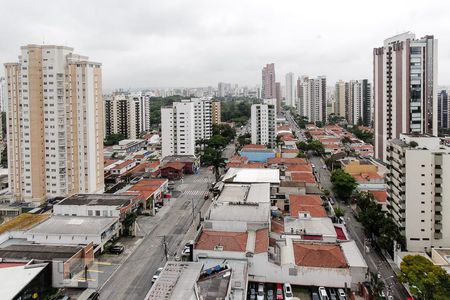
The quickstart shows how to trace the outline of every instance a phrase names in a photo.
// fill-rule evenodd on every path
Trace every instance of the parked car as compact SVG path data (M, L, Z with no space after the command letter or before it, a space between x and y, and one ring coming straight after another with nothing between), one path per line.
M161 266L160 269L159 267L153 276L152 279L152 283L156 282L156 281L159 277L159 276L163 269Z
M343 289L338 289L338 292L339 300L346 300L347 298L345 293Z
M115 254L121 254L124 250L124 246L122 245L117 244L113 246L109 249L109 251L110 253Z
M249 286L249 299L252 300L256 300L256 291L255 287L256 288L255 284L251 283Z
M276 292L277 298L275 299L280 300L284 299L283 294L283 288L281 283L277 283L276 288Z
M285 283L284 286L284 295L286 300L292 300L293 298L293 294L291 285L289 283Z
M86 299L89 300L95 300L99 299L100 294L98 292L94 292Z
M338 300L336 292L334 288L329 288L328 291L329 291L330 299L331 300Z
M186 244L183 249L182 252L182 256L189 256L191 252L190 249L190 245L188 244Z
M313 292L312 295L312 300L320 300L319 295L315 292Z
M267 294L266 299L269 300L275 300L274 295L274 291L270 289L268 291L267 289Z
M265 296L264 289L264 283L259 283L258 287L257 296L257 300L264 300Z
M321 300L329 300L328 294L327 293L325 287L319 287L318 290L319 295L320 299Z

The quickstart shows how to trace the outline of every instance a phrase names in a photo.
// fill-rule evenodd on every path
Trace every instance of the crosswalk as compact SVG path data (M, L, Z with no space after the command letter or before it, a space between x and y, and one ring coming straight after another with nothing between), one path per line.
M180 196L204 196L209 192L197 190L186 190L185 192L184 190Z

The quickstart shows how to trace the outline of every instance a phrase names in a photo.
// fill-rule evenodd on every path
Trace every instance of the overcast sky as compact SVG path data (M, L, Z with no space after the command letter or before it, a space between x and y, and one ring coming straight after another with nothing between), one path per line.
M268 0L205 1L179 0L142 1L88 0L84 1L2 0L0 7L0 63L16 61L20 46L32 43L58 44L74 47L75 51L103 64L103 75L104 89L153 87L198 86L216 86L219 81L249 85L260 84L262 65L273 61L276 65L277 81L284 83L284 74L291 71L298 75L327 75L329 86L339 79L372 78L372 49L381 45L385 38L406 31L412 31L419 37L432 33L439 41L439 85L450 84L450 1L382 0L375 1L347 0L338 1Z

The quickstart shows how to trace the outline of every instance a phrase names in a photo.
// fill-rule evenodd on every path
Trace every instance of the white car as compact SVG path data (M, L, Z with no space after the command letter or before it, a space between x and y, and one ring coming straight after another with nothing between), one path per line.
M263 283L259 283L257 293L257 300L264 300L265 298L264 288L264 284Z
M163 268L161 267L160 269L159 267L153 276L152 279L152 283L155 283L157 279L158 279L161 272L162 272Z
M293 298L293 294L291 285L289 283L285 283L284 286L284 290L285 300L292 300Z
M182 256L189 256L190 254L190 248L189 246L185 246L183 250L182 251Z

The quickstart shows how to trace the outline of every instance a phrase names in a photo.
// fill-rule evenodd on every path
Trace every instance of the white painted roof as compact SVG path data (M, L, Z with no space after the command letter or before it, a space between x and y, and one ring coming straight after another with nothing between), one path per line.
M26 265L10 267L0 268L0 278L2 279L0 282L1 299L12 299L32 280L45 268L46 264L40 264L36 265L26 266Z
M256 169L236 168L230 168L224 176L223 180L224 182L245 183L279 183L280 179L279 170L277 169L262 169L260 168Z
M368 267L362 255L357 246L355 241L348 241L346 242L342 242L340 245L348 264L351 267L363 267L367 268Z

